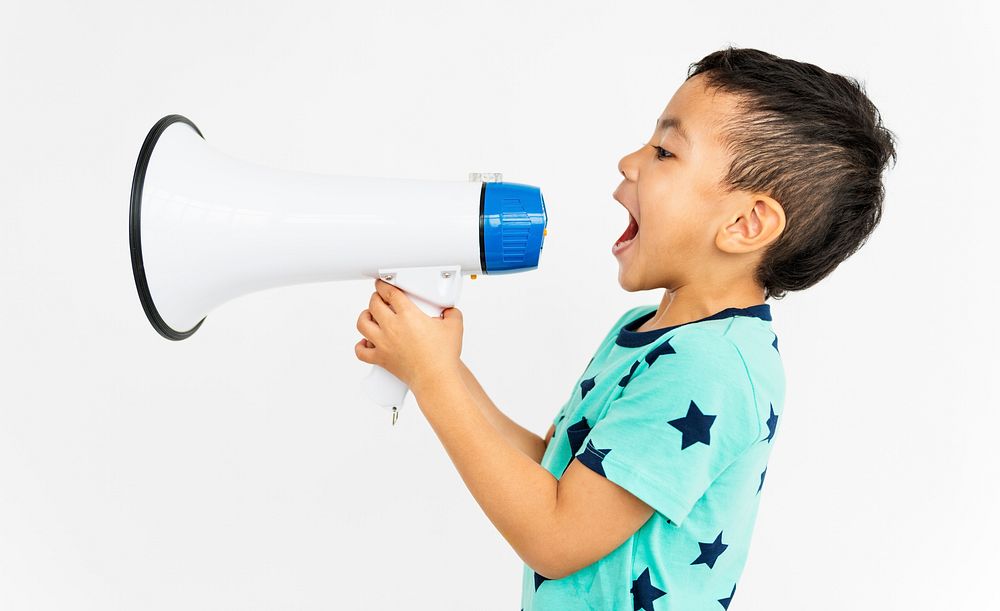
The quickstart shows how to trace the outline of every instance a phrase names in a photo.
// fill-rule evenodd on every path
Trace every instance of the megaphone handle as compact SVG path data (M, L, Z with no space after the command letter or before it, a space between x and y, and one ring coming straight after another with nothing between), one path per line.
M378 365L373 365L371 371L362 381L363 390L375 403L386 408L392 408L393 414L392 424L395 425L398 414L398 408L402 403L408 391L406 384L390 372Z
M363 389L375 403L386 408L392 408L393 413L392 424L395 425L398 415L398 407L401 406L409 389L405 383L387 370L377 365L373 365L372 369L362 382ZM422 311L430 316L439 317L445 308L411 294L407 295Z

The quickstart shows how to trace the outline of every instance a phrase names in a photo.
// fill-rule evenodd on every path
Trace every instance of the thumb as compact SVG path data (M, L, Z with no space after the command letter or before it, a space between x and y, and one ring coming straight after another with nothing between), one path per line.
M454 319L462 320L462 313L458 308L450 307L442 311L442 316L445 320Z

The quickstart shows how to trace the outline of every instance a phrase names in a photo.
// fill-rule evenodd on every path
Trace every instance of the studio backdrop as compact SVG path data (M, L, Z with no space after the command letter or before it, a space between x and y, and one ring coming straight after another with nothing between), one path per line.
M693 61L727 46L756 48L859 79L897 137L898 163L887 174L884 216L868 243L817 286L770 303L787 379L786 405L745 570L729 611L1000 609L992 577L1000 572L998 409L996 190L997 8L988 2L922 3L408 2L6 2L0 8L0 432L0 610L520 609L522 561L478 506L404 385L380 402L362 383L374 368L356 357L357 322L382 274L404 283L430 314L454 304L464 313L463 361L506 415L542 436L613 323L632 306L659 304L663 291L624 291L610 247L625 225L624 211L613 198L622 157L642 145ZM184 191L206 160L171 178L170 154L148 153L146 261L136 259L134 203L137 160L155 124L180 115L160 132L164 144L223 159L202 191ZM176 224L196 209L210 228L213 214L242 215L243 225L220 241ZM266 231L270 204L310 225L354 229L337 233ZM318 202L333 194L357 199L356 215L335 218ZM211 191L225 173L245 190L236 204ZM363 254L394 249L392 261L369 265ZM185 248L163 251L163 240L180 236ZM518 193L492 193L500 185L520 185Z

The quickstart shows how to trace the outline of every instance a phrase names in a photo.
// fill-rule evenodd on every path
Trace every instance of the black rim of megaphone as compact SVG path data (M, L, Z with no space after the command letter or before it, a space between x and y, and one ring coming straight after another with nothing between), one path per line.
M140 151L136 165L133 179L130 203L129 237L132 267L139 297L148 320L159 334L170 340L182 340L193 334L204 323L205 317L188 331L176 331L166 324L157 311L149 290L143 262L141 244L141 206L143 186L146 172L153 150L160 136L167 127L176 122L185 123L195 130L201 138L205 138L196 125L184 116L173 114L161 118L151 129L147 135Z

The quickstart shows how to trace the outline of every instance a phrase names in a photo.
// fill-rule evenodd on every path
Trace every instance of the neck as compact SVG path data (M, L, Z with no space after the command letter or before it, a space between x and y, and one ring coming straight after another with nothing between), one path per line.
M643 325L647 330L678 325L704 318L728 308L743 308L765 303L763 287L751 282L742 284L723 287L700 287L693 285L686 285L673 289L666 289L660 304L654 316Z

